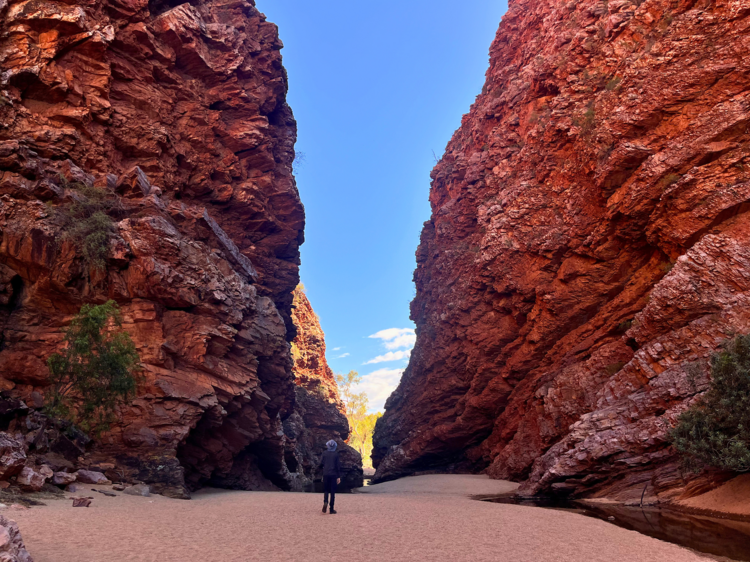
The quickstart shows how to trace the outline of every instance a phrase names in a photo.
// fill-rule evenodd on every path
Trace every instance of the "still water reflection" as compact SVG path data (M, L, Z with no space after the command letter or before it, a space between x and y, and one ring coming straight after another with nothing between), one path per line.
M489 497L477 498L488 502L565 510L605 520L613 524L665 541L673 543L701 552L725 557L742 562L750 562L750 523L686 514L680 512L652 507L632 507L609 505L593 505L576 502L568 502L544 498L527 499L510 496Z

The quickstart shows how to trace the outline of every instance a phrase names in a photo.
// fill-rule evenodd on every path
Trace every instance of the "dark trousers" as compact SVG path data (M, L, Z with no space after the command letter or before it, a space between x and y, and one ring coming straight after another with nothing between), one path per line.
M334 507L336 490L337 490L337 476L323 476L324 496L324 503L328 504L329 500L329 492L330 494L330 506L333 510Z

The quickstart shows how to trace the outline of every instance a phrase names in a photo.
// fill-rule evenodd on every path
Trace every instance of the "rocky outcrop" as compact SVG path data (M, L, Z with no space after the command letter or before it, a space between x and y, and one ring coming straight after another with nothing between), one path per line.
M152 483L155 491L181 497L202 484L289 488L293 479L284 463L285 445L282 422L292 414L295 397L289 342L295 334L291 318L292 291L298 282L299 246L303 240L304 214L292 174L296 125L285 99L287 84L276 27L256 9L253 0L107 0L100 2L12 1L0 3L0 334L0 388L9 397L40 408L48 375L45 359L61 345L63 329L84 302L117 301L144 364L137 399L122 411L122 418L83 461L84 466L108 465L124 479ZM63 233L60 218L94 189L111 200L107 213L112 224L104 268L89 267L81 247Z
M491 48L486 84L432 174L432 217L425 225L417 255L417 294L411 310L419 335L411 361L376 430L374 455L380 481L426 469L487 472L494 477L525 481L523 493L549 492L628 499L670 499L684 486L666 437L670 426L707 383L705 360L732 332L750 332L750 220L750 128L750 9L745 2L592 0L573 2L514 0Z
M325 338L319 321L302 287L298 286L294 292L293 311L292 316L298 334L292 344L293 368L296 398L294 412L283 424L287 439L286 464L296 475L295 489L304 490L312 489L314 481L322 479L317 467L326 442L332 439L338 441L342 473L341 487L354 488L363 486L362 457L356 450L345 444L350 432L345 407L340 398L334 374L327 362Z
M0 559L9 562L34 562L26 549L21 536L17 523L0 515Z

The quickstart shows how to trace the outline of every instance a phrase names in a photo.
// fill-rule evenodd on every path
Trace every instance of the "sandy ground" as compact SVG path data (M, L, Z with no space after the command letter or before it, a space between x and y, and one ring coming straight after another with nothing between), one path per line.
M469 499L468 495L505 493L514 489L514 484L490 480L481 476L451 476L437 475L407 478L367 488L366 493L341 495L337 500L338 515L322 515L320 495L295 493L208 491L197 494L192 501L171 500L157 495L147 498L119 495L115 499L96 494L91 508L72 508L69 500L50 501L48 506L6 513L18 522L26 545L36 562L288 562L390 562L395 561L466 562L705 562L705 558L684 549L593 519L567 512L481 502Z
M750 474L744 474L731 480L719 487L705 494L677 502L680 505L691 508L718 511L731 514L738 515L750 516Z

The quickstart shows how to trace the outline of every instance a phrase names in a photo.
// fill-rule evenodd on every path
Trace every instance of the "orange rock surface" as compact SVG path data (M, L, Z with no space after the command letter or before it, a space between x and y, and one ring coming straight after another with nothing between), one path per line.
M663 0L556 1L512 0L492 46L486 84L432 174L432 217L425 225L417 255L417 295L410 310L417 325L418 341L400 386L391 397L375 434L376 479L388 479L421 470L486 471L493 477L524 481L523 493L553 492L632 499L670 499L684 486L666 438L669 427L707 383L704 361L733 332L750 332L750 83L750 7L745 1Z
M297 467L296 472L300 475L297 482L297 489L309 490L316 478L320 478L317 468L322 452L326 450L325 443L332 439L338 441L342 472L342 487L351 488L363 486L362 458L359 452L346 444L350 430L345 407L340 397L334 374L327 362L325 338L318 316L314 311L302 287L298 286L294 292L292 318L298 332L292 344L293 372L295 385L295 412L283 422L287 440L287 466Z
M277 30L255 7L253 0L209 0L182 3L170 0L40 1L0 1L0 192L0 389L38 406L47 378L46 358L62 343L62 330L84 302L118 301L145 367L137 399L122 411L123 418L96 446L90 462L115 462L114 472L153 484L155 490L179 496L204 484L250 489L292 486L298 476L285 465L283 421L292 414L296 396L289 344L296 332L291 319L292 290L298 284L299 246L303 242L304 213L292 173L297 125L285 100L287 83ZM75 183L97 187L119 196L106 268L102 271L86 267L80 249L62 236L56 213L81 197Z
M345 414L346 410L340 398L335 376L327 362L325 336L322 330L319 319L306 295L302 286L298 286L294 291L292 319L297 329L297 336L292 343L293 371L296 385L303 388L309 392L317 394L334 405L341 414ZM348 434L348 427L342 432Z

